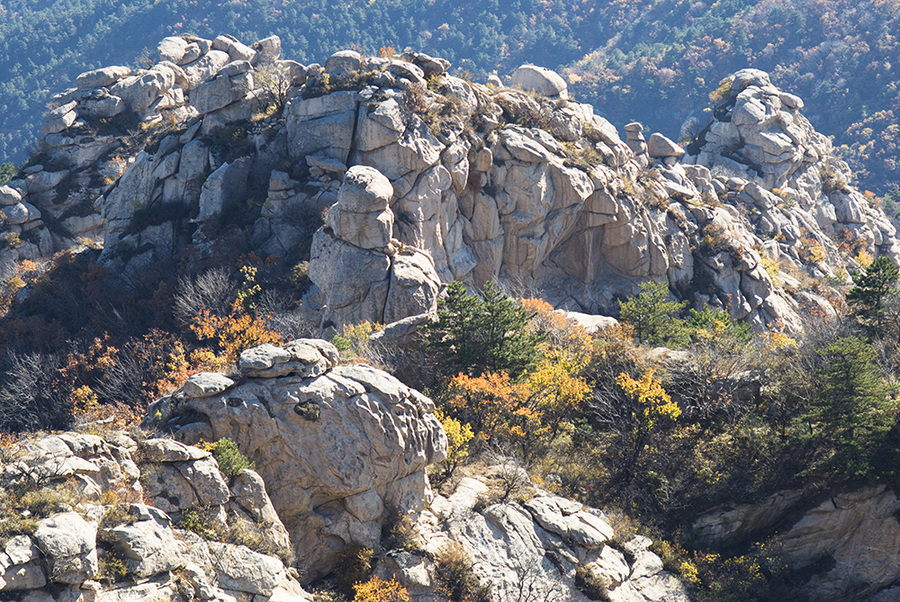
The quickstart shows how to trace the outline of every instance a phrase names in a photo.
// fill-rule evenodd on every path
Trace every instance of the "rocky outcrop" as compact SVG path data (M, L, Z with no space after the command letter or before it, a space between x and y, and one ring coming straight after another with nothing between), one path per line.
M364 365L336 366L337 350L328 342L316 340L296 340L282 348L268 345L245 351L239 360L244 381L219 390L188 387L150 407L150 416L163 427L174 431L175 436L183 441L216 440L224 436L232 437L252 461L265 482L274 507L289 532L300 571L308 581L330 572L338 552L348 545L376 548L380 539L383 521L390 515L420 511L430 502L431 492L424 467L445 458L448 442L433 413L434 403L386 373Z
M168 439L135 440L122 433L113 432L103 437L80 433L63 433L26 441L9 453L15 459L2 467L0 485L11 499L3 511L20 513L19 533L4 539L0 556L0 598L55 601L148 599L221 601L274 599L300 601L311 600L280 559L248 548L242 542L289 556L288 535L274 511L260 476L249 469L229 478L219 472L217 462L209 452ZM54 510L54 499L64 500L68 510Z
M802 100L773 86L767 73L747 68L730 76L721 83L712 121L685 162L708 166L713 177L726 185L723 201L738 209L743 208L752 231L766 243L762 254L806 269L811 277L818 279L841 277L840 252L853 254L862 248L873 254L886 254L896 261L900 257L895 228L880 209L872 206L861 193L850 187L851 173L846 164L835 156L829 139L815 130L801 112Z
M900 258L895 230L886 217L849 186L846 166L832 154L830 142L803 119L801 100L774 87L764 73L746 69L723 82L710 126L684 146L632 123L625 126L626 140L590 106L566 97L565 81L546 69L527 64L513 73L511 88L479 85L449 75L447 61L412 52L390 57L365 57L353 51L337 52L320 67L279 60L280 42L272 37L248 47L227 35L212 40L168 37L160 47L160 62L147 71L115 67L83 75L80 86L54 99L48 133L41 146L51 161L31 167L9 184L19 197L4 210L10 243L0 250L0 275L8 279L21 259L46 257L84 235L104 242L103 260L115 273L135 273L189 249L196 263L216 253L207 235L226 216L246 224L235 237L247 252L284 259L313 252L313 287L306 305L323 327L361 320L393 321L429 310L437 281L461 280L478 288L490 280L542 290L546 299L559 308L594 314L616 312L618 298L634 294L642 280L667 281L673 294L698 306L714 305L757 327L800 331L804 311L833 316L829 285L847 281L858 256L885 254ZM102 119L138 118L150 132L161 123L150 144L126 150L120 138L91 130L92 113L123 111ZM360 212L340 200L347 171L370 166L389 181ZM247 120L262 100L285 104L282 114L257 122ZM48 230L39 216L49 216L64 227ZM325 208L328 225L310 242Z
M463 477L450 496L436 496L429 509L419 515L414 532L425 556L396 551L383 558L376 569L376 574L398 578L409 590L414 601L430 600L431 590L440 583L434 569L434 561L453 553L467 556L482 583L490 585L493 600L560 600L583 601L591 599L576 587L576 571L580 581L591 581L595 597L601 589L614 602L688 601L687 591L678 579L664 570L661 559L650 551L651 540L640 535L623 542L615 540L616 534L604 513L571 500L535 490L528 494L518 494L525 500L492 502L488 475L509 470L502 467L496 467L482 478ZM522 485L528 484L527 477L522 476Z
M706 545L727 545L768 538L769 547L793 568L800 569L813 565L827 565L827 570L814 574L803 590L818 600L856 600L867 599L880 590L886 590L881 599L891 599L888 590L900 577L897 561L897 551L900 547L900 526L896 518L900 503L896 494L882 485L836 493L811 506L809 501L798 491L779 492L760 504L748 504L710 512L694 522L694 533L698 541Z

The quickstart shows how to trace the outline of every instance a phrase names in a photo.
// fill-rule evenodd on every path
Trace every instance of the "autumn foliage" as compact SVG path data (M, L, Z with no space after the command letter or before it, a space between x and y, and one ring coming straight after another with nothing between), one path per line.
M376 576L365 582L360 582L354 586L355 595L354 602L410 602L410 597L408 591L399 583L395 577L388 581Z

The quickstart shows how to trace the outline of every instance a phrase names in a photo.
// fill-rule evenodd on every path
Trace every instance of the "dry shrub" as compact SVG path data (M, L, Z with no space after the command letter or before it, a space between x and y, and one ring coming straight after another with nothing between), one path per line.
M410 602L410 597L408 591L399 583L395 577L388 582L376 576L365 582L357 583L354 587L355 595L354 602Z
M354 586L366 580L372 572L372 564L373 550L353 543L337 554L337 562L333 572L338 582L338 589L351 597L354 593Z
M490 602L490 587L482 584L473 570L473 563L464 546L458 542L453 542L443 547L435 561L436 576L440 585L438 593L447 600L458 602Z

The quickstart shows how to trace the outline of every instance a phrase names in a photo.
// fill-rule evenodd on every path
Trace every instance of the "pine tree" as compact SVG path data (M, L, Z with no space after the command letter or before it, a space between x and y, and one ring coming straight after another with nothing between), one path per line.
M687 335L683 321L676 316L686 307L686 302L675 302L667 301L669 290L667 283L644 282L640 284L641 293L624 301L619 301L621 319L634 327L635 342L653 345L664 345L677 346L687 342Z
M530 317L526 310L491 283L485 285L482 298L469 294L462 283L454 282L448 286L447 297L439 302L438 320L425 328L425 349L437 355L444 372L448 377L460 373L476 376L486 372L496 372L505 371L515 378L536 361L540 352L538 346L543 336L525 329Z
M852 307L855 318L858 322L871 337L881 337L885 335L885 322L886 313L885 302L887 297L894 289L900 273L897 266L887 256L880 256L862 271L852 275L854 285L848 292L846 296L847 303Z
M895 422L896 406L891 396L891 391L878 371L873 350L860 337L844 337L836 340L817 353L825 360L816 373L820 387L818 396L801 418L803 425L798 428L799 437L813 444L819 457L813 463L808 472L845 479L853 479L872 476L873 462L885 443L885 437Z

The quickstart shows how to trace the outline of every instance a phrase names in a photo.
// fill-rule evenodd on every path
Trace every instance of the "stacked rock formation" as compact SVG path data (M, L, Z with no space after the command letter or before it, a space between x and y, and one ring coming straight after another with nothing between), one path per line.
M833 155L831 140L816 131L800 112L803 107L802 99L776 89L765 72L747 68L723 80L721 97L713 112L714 118L704 135L698 151L684 161L708 167L716 183L716 193L728 204L743 211L744 218L763 243L764 253L772 259L783 260L794 266L805 266L810 276L819 279L839 277L841 272L838 255L863 249L873 254L885 254L896 260L900 253L895 228L882 211L849 185L851 174L847 165ZM809 265L808 256L814 253L827 256L828 260Z
M7 600L20 593L24 600L109 600L132 599L200 600L277 599L300 602L311 600L280 559L236 543L208 541L188 528L268 545L290 558L287 531L274 511L259 474L247 469L230 478L220 474L216 460L206 451L167 439L148 439L138 442L119 432L104 437L79 433L64 433L21 444L12 462L2 466L1 486L21 509L19 534L5 538L0 555L0 597ZM40 500L66 499L66 504L45 516L33 514L41 509Z
M327 211L326 228L318 230L313 241L309 277L321 290L326 322L337 326L369 320L381 323L390 323L412 316L434 313L441 284L430 256L417 249L405 246L393 237L394 215L388 204L394 192L389 180L372 167L356 166L348 170L338 194L338 201Z
M444 459L447 451L447 438L433 414L434 406L429 399L384 372L365 365L337 366L338 351L326 341L299 339L282 348L266 345L242 352L239 362L244 381L238 384L221 375L203 374L193 376L182 390L150 407L149 420L173 431L176 437L184 441L216 440L224 436L233 437L265 481L273 506L289 531L298 566L307 581L323 576L332 568L337 554L348 545L377 548L383 523L391 513L405 514L422 510L432 499L425 466Z

